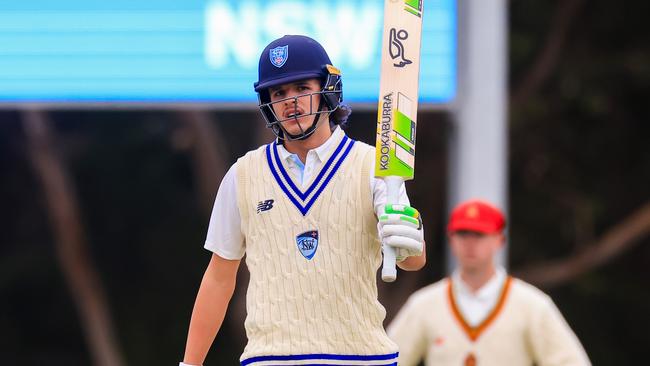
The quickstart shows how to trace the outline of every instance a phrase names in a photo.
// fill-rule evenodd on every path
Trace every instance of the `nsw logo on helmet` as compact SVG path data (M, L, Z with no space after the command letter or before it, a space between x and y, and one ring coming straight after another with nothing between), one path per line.
M284 45L286 46L281 46L273 48L269 50L269 55L271 63L275 66L279 68L283 66L286 62L288 58L288 45Z

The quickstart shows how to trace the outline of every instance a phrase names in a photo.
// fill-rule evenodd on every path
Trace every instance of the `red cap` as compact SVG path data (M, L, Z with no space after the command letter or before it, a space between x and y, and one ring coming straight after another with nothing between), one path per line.
M505 227L505 220L504 216L500 210L487 202L479 200L468 200L458 205L452 210L447 229L449 233L462 230L479 232L489 234L499 232Z

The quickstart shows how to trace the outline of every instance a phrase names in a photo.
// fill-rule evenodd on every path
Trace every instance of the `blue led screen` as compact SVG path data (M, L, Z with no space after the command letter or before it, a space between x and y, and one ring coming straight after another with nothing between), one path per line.
M268 42L285 34L307 34L323 44L334 63L343 73L345 99L349 102L374 103L377 99L383 11L383 0L349 1L325 0L244 0L240 1L228 0L115 0L107 1L85 0L24 0L0 2L0 103L101 103L105 102L148 103L186 102L241 103L257 101L252 86L257 77L257 64L261 50ZM457 17L455 0L427 0L424 5L424 16L420 81L420 99L422 103L443 104L451 102L456 95L456 59Z

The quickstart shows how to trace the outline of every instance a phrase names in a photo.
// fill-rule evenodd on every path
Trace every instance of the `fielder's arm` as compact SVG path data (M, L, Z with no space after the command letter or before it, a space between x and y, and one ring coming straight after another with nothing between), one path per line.
M205 272L197 295L193 310L189 328L184 358L184 363L194 365L202 365L217 333L221 326L230 300L235 289L236 277L240 260L228 260L213 254Z

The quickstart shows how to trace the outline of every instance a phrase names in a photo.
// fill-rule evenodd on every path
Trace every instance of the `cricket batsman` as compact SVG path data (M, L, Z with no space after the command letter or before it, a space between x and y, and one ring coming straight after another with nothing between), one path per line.
M374 177L375 147L350 139L344 131L351 109L342 103L342 76L319 43L307 36L289 35L272 41L262 52L259 62L259 76L253 87L258 94L260 112L278 139L240 157L224 176L217 193L204 247L213 253L197 295L190 323L183 365L201 365L221 325L234 290L237 270L244 255L250 275L247 293L245 326L248 342L240 359L241 365L397 365L398 346L388 338L382 325L386 311L377 299L376 275L382 261L382 246L390 246L396 253L399 268L418 271L425 263L423 228L418 211L411 207L403 184L396 204L386 205L386 184Z

